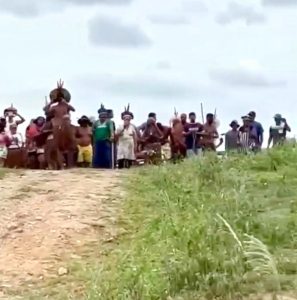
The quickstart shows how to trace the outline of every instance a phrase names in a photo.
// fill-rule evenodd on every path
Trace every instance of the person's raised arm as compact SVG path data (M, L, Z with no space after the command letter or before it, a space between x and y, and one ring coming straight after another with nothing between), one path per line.
M291 128L288 124L285 118L284 123L285 121L285 127L286 131L291 132Z
M75 112L76 111L74 107L72 105L68 104L68 107L69 111Z
M15 124L19 125L24 123L25 122L25 118L21 116L21 115L17 113L16 115L21 119L15 122L17 123Z

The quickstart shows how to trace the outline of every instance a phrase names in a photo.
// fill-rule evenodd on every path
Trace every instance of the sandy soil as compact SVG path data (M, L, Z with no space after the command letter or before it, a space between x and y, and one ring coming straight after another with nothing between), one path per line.
M75 257L83 246L93 242L98 242L98 231L101 240L110 241L117 235L115 224L119 200L122 195L119 185L120 181L119 174L113 171L74 170L59 172L27 171L12 173L5 176L0 182L0 298L5 298L6 292L10 289L14 289L24 284L46 279L47 277L63 275L67 270L63 263L63 257Z

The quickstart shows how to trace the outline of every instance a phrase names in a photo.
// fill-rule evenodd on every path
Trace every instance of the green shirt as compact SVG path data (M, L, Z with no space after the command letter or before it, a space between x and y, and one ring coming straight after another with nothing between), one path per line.
M102 141L110 139L113 131L112 124L110 121L106 121L103 123L102 124L99 120L95 122L93 128L93 132L94 140L97 141Z

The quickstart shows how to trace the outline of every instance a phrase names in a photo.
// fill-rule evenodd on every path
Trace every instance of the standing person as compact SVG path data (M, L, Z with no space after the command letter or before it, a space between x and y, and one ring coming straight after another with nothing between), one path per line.
M180 116L181 123L184 127L187 126L187 115L184 113L180 115Z
M145 122L138 127L137 130L139 131L140 135L142 135L146 129L148 125L148 122L147 121ZM157 117L156 113L152 112L148 114L148 119L150 120L154 120L155 124L157 121Z
M164 134L162 130L162 126L155 121L157 120L153 117L150 117L147 121L146 126L145 124L145 129L142 133L139 142L140 150L140 154L148 163L152 163L154 164L159 163L162 159L162 152L161 150L162 146L162 142L164 139Z
M185 125L184 129L185 133L184 134L186 138L187 154L188 157L195 155L200 155L202 152L200 140L201 139L201 135L200 135L203 130L203 125L198 122L196 122L196 115L193 111L189 114L189 118L190 122Z
M3 167L7 158L8 152L8 147L10 146L11 142L11 140L9 136L5 131L6 125L6 118L4 117L0 117L0 167Z
M113 141L111 145L112 148L111 148L113 164L113 168L116 168L117 162L116 163L117 154L117 150L116 145ZM108 109L107 111L108 115L108 122L109 120L112 124L113 128L113 132L117 131L116 130L116 126L114 120L113 122L114 114L112 109Z
M226 133L225 138L225 151L228 152L236 152L238 151L240 142L239 137L239 130L238 130L240 126L239 123L235 120L233 120L230 124L230 126L232 129Z
M291 131L291 129L287 122L285 118L283 118L281 114L276 114L274 117L275 125L271 126L269 132L268 149L270 146L272 141L274 147L278 145L282 145L285 142L286 138L286 134Z
M99 119L93 125L93 141L94 145L93 168L101 168L108 169L112 168L112 160L113 162L112 156L111 145L114 134L113 125L108 118L108 113L106 109L102 106L98 111L99 115Z
M216 150L215 140L219 137L219 136L216 125L215 120L214 114L210 113L206 115L206 122L203 127L203 132L201 133L202 137L202 138L201 142L203 146L203 150L217 151Z
M248 115L242 117L243 123L243 124L239 129L239 136L240 152L247 154L251 151L253 151L256 144L257 137L257 133L256 130L252 124L252 118Z
M14 108L11 104L11 107L4 110L4 115L6 119L6 132L9 132L10 130L11 125L15 125L18 126L24 123L25 121L25 119L19 114L18 113L16 108ZM19 120L14 119L17 117L19 117Z
M30 124L26 129L26 147L28 154L28 156L33 166L33 162L36 162L36 168L37 166L37 162L35 161L38 161L38 168L40 169L44 169L45 167L45 154L44 145L39 145L39 143L37 143L35 139L39 136L40 136L45 125L46 121L44 117L40 116L35 119L31 120Z
M257 151L261 150L263 142L263 137L264 131L263 127L261 123L256 121L256 113L253 111L251 111L248 115L251 119L251 124L254 128L254 132L256 132L255 149Z
M173 163L186 157L187 153L186 141L185 136L185 130L180 117L175 113L175 115L171 120L171 133L170 137L171 143L171 149Z
M86 116L82 116L78 121L79 126L76 130L76 137L77 141L78 153L77 162L79 167L87 167L87 168L91 166L93 159L92 135L92 124L88 117Z
M130 112L128 106L122 114L123 125L118 128L116 132L115 137L117 141L118 148L117 149L117 160L119 169L127 168L131 167L133 162L136 158L135 156L137 144L137 135L134 127L131 123L131 120L134 118L133 113Z

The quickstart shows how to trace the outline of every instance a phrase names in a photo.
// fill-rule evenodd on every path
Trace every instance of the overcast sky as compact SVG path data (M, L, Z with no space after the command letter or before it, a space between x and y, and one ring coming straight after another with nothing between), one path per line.
M56 81L62 78L72 95L72 103L78 111L73 116L74 123L81 114L95 115L101 103L115 111L117 121L125 105L129 102L136 117L135 124L144 121L148 112L155 111L162 122L167 124L176 106L179 113L195 111L200 115L200 102L204 103L205 112L213 112L216 108L221 122L220 131L226 131L231 120L236 119L254 109L266 128L272 123L274 113L281 113L289 120L295 132L296 107L297 63L297 0L239 0L235 1L219 0L25 0L0 0L0 27L1 49L0 102L3 109L12 102L28 120L41 114L45 96L55 87Z

